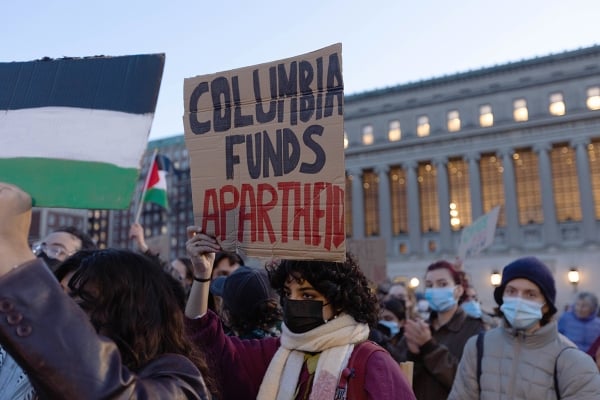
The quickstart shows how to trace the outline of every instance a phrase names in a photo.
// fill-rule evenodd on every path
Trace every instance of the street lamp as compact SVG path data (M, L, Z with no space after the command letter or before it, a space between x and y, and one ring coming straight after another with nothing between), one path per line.
M580 276L578 268L574 267L571 267L569 271L567 277L568 277L568 281L573 285L573 289L575 293L577 290L577 286L580 280Z
M492 286L497 287L499 286L501 282L502 276L499 271L495 270L491 273L490 277L490 281L492 285Z

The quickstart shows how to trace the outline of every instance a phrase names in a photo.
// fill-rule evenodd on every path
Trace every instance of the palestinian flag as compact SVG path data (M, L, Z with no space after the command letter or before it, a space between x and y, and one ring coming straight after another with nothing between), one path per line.
M167 184L166 175L168 171L169 161L166 157L158 154L156 154L151 163L146 181L144 199L143 197L144 202L152 202L168 210Z
M0 63L0 181L16 184L31 195L35 206L101 209L123 209L129 207L134 193L155 110L165 59L164 54L134 56L45 59L29 62Z

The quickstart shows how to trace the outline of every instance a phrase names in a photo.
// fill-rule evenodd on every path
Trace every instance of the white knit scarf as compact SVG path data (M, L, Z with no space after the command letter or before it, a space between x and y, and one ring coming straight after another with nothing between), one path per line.
M283 323L282 328L281 345L271 361L261 384L257 400L293 400L304 359L305 352L320 353L309 400L333 400L339 379L343 370L347 365L355 344L367 340L369 333L368 325L357 322L351 315L341 314L336 318L316 328L301 334L292 333Z

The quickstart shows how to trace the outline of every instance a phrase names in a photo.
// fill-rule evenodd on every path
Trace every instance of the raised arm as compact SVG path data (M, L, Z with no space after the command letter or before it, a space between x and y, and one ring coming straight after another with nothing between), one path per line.
M149 363L136 374L124 366L119 350L113 341L99 336L82 309L64 293L58 282L41 259L36 259L28 246L27 239L31 217L31 199L26 193L12 185L0 183L0 343L24 370L41 398L64 399L97 398L109 399L122 398L134 399L165 398L207 399L208 395L201 375L192 362L183 356L172 354L160 356Z
M29 231L31 219L31 211L32 205L30 196L16 186L0 182L0 278L18 266L34 259L35 256L29 247L27 239Z
M220 251L221 247L215 238L202 232L199 226L191 226L187 228L188 240L186 243L186 251L192 262L194 273L194 278L186 306L185 315L189 318L193 319L203 316L208 311L208 301L210 281L216 252Z
M145 254L149 249L145 240L144 229L140 223L134 222L130 228L129 235L130 239L134 242L139 251Z

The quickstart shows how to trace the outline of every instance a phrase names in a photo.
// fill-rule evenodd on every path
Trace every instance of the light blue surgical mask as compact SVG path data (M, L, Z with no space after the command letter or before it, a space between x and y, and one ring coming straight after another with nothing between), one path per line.
M503 297L503 304L499 307L506 319L512 327L518 330L526 330L530 328L542 319L542 306L544 305L534 301L524 299L520 297Z
M450 287L434 288L426 288L425 293L425 298L429 303L431 309L438 312L443 312L448 310L457 304L457 300L454 296L455 285Z
M400 332L400 328L397 322L393 321L383 320L379 320L379 324L389 329L390 331L390 337L393 337Z
M471 317L476 318L480 318L482 315L481 307L479 302L472 300L464 302L461 305L466 314Z

